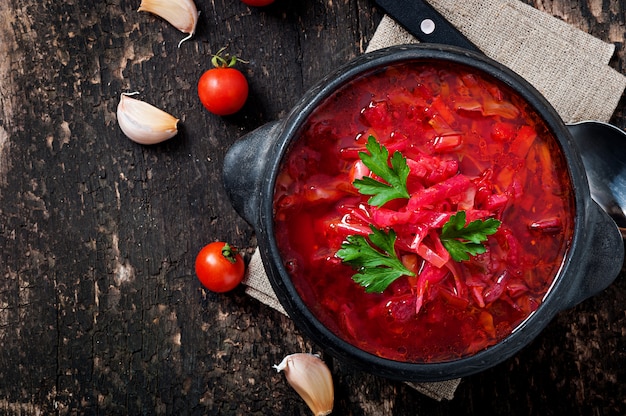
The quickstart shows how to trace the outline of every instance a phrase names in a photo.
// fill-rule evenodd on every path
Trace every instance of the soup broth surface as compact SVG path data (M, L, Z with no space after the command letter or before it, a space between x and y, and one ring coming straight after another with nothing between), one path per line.
M474 354L502 340L538 308L549 289L571 243L574 218L573 191L565 161L558 144L534 110L506 86L468 67L432 62L410 62L383 68L351 81L325 100L309 117L283 159L274 194L275 236L285 266L301 298L316 317L339 337L365 351L394 360L414 362L443 362ZM414 276L401 276L381 293L369 293L351 277L359 271L336 256L349 235L371 235L371 226L396 233L395 252ZM361 194L352 183L363 175L373 176L359 158L370 136L386 147L390 156L397 150L406 158L410 173L407 183L411 198L394 200L377 207L368 204L369 196ZM499 229L485 241L486 252L461 262L447 258L440 241L442 224L459 211L465 212L468 220L494 218L502 221Z

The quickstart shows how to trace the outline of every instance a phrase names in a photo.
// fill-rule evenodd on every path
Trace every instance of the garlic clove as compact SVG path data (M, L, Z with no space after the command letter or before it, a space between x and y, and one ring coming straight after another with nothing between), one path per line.
M127 94L122 93L117 109L117 118L119 126L123 133L130 139L141 144L154 144L162 142L173 137L178 133L177 124L179 120L166 112L152 105L140 100L132 98Z
M138 11L145 11L159 16L167 21L182 32L190 34L178 43L179 48L184 41L189 39L194 35L199 17L199 13L193 0L142 0Z
M317 355L302 353L297 353L286 356L280 364L272 366L279 372L284 371L287 380L294 389L303 399L312 411L315 416L325 416L332 412L334 401L334 390L332 376L327 366Z

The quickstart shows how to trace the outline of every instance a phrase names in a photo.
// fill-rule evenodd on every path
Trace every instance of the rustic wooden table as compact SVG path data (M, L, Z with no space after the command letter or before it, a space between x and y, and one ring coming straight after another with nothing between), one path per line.
M203 291L194 276L194 256L205 243L221 239L251 250L256 244L252 229L233 211L221 183L221 164L227 148L243 134L268 121L281 118L313 83L329 71L363 52L382 16L370 0L308 1L279 0L264 9L251 8L237 0L195 1L202 13L195 38L176 48L182 34L157 17L136 11L140 0L83 1L11 0L0 6L0 279L0 413L9 415L72 414L115 414L307 415L310 411L272 366L291 352L320 351L282 315L247 296L241 288L223 296ZM626 282L621 275L607 291L558 316L534 342L503 364L462 381L453 400L437 402L400 383L360 373L326 356L334 374L337 415L438 415L459 414L558 415L626 415ZM250 62L242 67L250 83L251 95L244 109L235 116L218 117L205 112L196 96L196 80L209 65L210 54L225 46ZM613 67L626 71L624 39L626 8L621 0L525 0L532 5L618 46ZM115 110L122 91L140 91L140 97L181 118L181 131L177 138L152 148L138 145L125 138L116 124ZM611 122L626 128L625 105L621 104Z

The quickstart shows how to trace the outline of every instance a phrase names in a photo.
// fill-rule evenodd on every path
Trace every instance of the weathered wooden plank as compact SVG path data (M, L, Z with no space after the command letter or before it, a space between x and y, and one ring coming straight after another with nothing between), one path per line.
M221 184L221 163L228 146L244 133L268 121L283 117L305 90L326 73L363 52L381 16L369 0L292 2L280 0L266 9L249 8L239 1L196 1L202 13L196 37L176 48L183 35L155 16L136 12L139 1L114 0L109 2L12 0L0 7L0 155L0 408L3 414L309 414L304 404L271 366L293 351L320 351L283 316L249 298L240 290L222 296L201 291L192 272L196 252L207 242L223 238L250 250L256 243L251 228L233 212ZM622 301L626 288L621 278L608 291L559 316L538 339L507 363L463 381L453 402L434 402L402 384L360 373L326 356L334 374L337 393L336 414L382 415L475 413L546 414L620 414L626 411L623 364L626 360ZM209 55L225 45L250 63L240 66L250 81L251 97L241 113L224 119L206 113L196 97L195 82L209 64ZM182 118L181 134L170 142L148 148L131 142L120 133L115 120L116 105L122 91L140 91L140 97ZM615 68L624 71L624 6L618 1L555 0L527 2L617 45ZM613 119L617 125L626 126L622 104Z

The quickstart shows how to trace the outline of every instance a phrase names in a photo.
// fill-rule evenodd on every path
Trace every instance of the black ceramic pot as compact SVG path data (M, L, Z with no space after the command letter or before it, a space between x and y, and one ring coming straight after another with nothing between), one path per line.
M255 228L261 256L269 278L279 300L299 328L309 335L314 342L336 357L365 371L392 379L423 382L449 379L466 376L489 368L512 356L536 337L559 312L573 306L604 289L616 278L623 264L624 244L616 225L591 198L583 164L572 141L568 128L548 102L523 79L505 67L482 55L451 47L422 44L390 48L363 55L326 77L307 93L284 120L265 125L241 138L227 153L224 164L224 182L235 209ZM381 67L408 60L427 61L436 60L465 65L483 71L512 88L543 116L545 123L559 141L566 159L575 194L575 228L571 247L553 284L540 307L532 314L510 335L497 344L472 356L448 362L421 364L394 361L369 354L345 342L322 325L303 303L283 266L274 236L273 215L273 195L276 177L283 157L291 141L296 139L299 128L318 104L339 87L360 74Z

